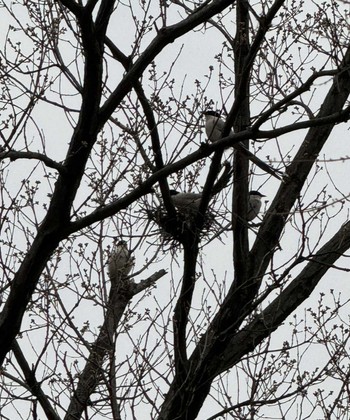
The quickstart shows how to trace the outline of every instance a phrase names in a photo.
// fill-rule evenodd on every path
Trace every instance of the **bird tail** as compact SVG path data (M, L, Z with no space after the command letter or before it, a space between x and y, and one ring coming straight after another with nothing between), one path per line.
M223 190L225 188L226 188L229 183L233 173L233 169L231 164L227 161L223 162L224 170L222 174L215 184L214 184L211 195L213 196L217 194Z

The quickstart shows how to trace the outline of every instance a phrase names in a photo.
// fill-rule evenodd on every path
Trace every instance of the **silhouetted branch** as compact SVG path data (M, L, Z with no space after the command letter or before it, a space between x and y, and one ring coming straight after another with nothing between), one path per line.
M86 364L79 376L79 380L64 419L67 420L74 420L80 417L90 403L90 397L102 379L103 364L108 354L114 359L114 354L117 328L126 308L132 297L149 287L166 274L166 270L161 270L136 285L133 281L127 278L121 278L116 282L111 282L111 287L107 305L107 309L104 322L96 341L90 346L91 350Z
M14 161L18 159L29 159L38 160L42 162L48 167L55 169L60 173L64 174L65 173L65 169L63 165L51 159L45 155L40 153L34 152L25 152L10 150L12 151L1 152L0 155L0 160L9 159L12 161Z
M40 384L37 380L35 376L35 370L31 369L17 341L14 341L12 347L16 360L22 371L26 381L26 383L31 392L38 400L48 420L60 420L60 418L52 406L48 398L43 391Z

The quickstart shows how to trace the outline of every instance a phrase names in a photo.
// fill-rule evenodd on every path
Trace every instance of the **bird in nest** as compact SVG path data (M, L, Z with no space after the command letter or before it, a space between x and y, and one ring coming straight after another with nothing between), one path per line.
M200 204L202 196L202 194L198 193L189 193L179 192L175 190L170 190L170 193L171 199L174 205L180 212L183 211L187 211L194 212L198 211Z
M174 205L180 212L188 212L193 213L198 211L202 197L202 194L198 193L187 193L179 192L175 190L170 190L170 195ZM262 194L258 191L253 190L249 192L248 212L247 215L247 221L251 221L257 217L260 211L262 204L262 198L266 196Z
M180 192L173 189L170 192L170 196L172 201L174 205L180 213L185 212L195 213L199 208L202 197L202 193ZM210 197L214 197L216 195L226 187L230 181L233 172L231 166L229 162L224 162L223 166L224 170L222 174L212 188L210 195Z
M108 267L109 275L111 280L126 277L130 272L133 268L135 264L135 259L132 255L132 251L130 251L125 240L114 239L114 244L108 260Z

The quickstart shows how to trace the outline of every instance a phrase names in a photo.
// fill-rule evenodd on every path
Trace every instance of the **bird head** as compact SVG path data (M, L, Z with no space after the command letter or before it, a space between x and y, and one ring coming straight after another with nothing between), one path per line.
M169 189L170 196L173 196L179 194L179 192L173 189L171 189L170 191Z
M260 193L262 192L256 191L252 190L254 191L249 191L249 196L251 200L257 200L261 201L262 198L267 196L263 194Z
M258 191L253 190L249 192L249 195L252 196L256 196L262 198L260 197L264 197L266 196L262 194Z
M114 244L119 246L120 245L127 245L127 242L125 240L121 240L120 237L117 236L113 238L113 240Z
M217 112L212 110L208 110L206 111L205 111L201 114L204 115L205 117L209 117L210 116L220 118L220 113Z

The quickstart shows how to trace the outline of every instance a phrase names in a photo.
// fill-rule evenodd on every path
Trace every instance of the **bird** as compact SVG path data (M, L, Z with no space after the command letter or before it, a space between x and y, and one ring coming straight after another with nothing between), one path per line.
M175 207L179 210L193 212L198 211L202 197L202 194L198 193L182 193L175 190L170 190L170 195L173 203Z
M135 258L133 257L131 252L128 247L126 241L115 238L113 247L108 260L108 268L110 279L113 280L123 277L126 277L130 272L134 266L135 262Z
M202 193L185 193L179 192L176 190L172 189L169 191L173 203L176 208L180 210L190 210L193 212L198 211L202 197ZM223 164L223 172L211 189L210 198L214 197L216 195L226 188L232 176L233 172L231 164L227 160Z
M266 196L262 194L258 191L253 190L249 192L249 201L248 206L247 221L251 221L256 217L257 217L261 208L262 204L261 199Z
M222 138L223 130L225 125L225 121L224 120L220 118L220 114L217 112L210 110L208 111L202 112L205 117L205 128L208 139L212 142L216 142ZM233 131L231 129L228 135L232 135Z
M208 139L212 142L216 142L222 138L223 130L225 125L225 121L220 118L220 113L210 110L202 113L205 117L205 128ZM281 171L271 168L269 165L262 161L248 150L244 143L239 142L235 144L235 148L246 156L254 163L265 171L269 173L273 176L280 180L283 174ZM233 130L231 129L227 136L230 136L234 134Z

